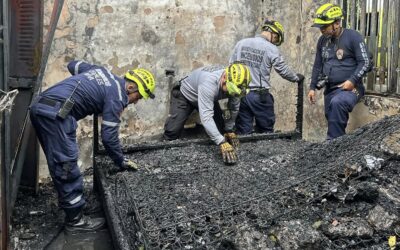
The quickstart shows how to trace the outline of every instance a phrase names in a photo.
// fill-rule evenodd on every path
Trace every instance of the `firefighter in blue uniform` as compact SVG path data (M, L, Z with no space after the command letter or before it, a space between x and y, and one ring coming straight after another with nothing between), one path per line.
M362 77L372 69L373 64L365 44L362 36L356 31L341 27L340 21L343 16L342 8L333 4L329 3L321 6L317 11L313 26L319 28L322 34L318 41L316 54L312 72L312 76L308 98L311 104L316 102L315 90L325 88L324 93L325 97L324 101L325 115L328 122L327 141L338 137L344 135L350 113L365 91L362 81Z
M124 158L118 137L121 112L131 103L135 104L141 99L154 98L155 81L153 76L149 71L142 69L129 70L122 79L105 68L80 61L73 61L68 64L68 69L72 76L49 88L38 95L30 109L30 117L47 160L49 171L58 194L59 204L66 214L65 223L65 230L73 232L95 231L103 227L105 223L104 218L90 218L83 216L83 209L85 202L83 195L83 179L77 163L78 157L78 148L76 137L77 121L89 115L96 114L102 114L101 138L105 148L116 165L122 170L137 169L137 165L133 162Z

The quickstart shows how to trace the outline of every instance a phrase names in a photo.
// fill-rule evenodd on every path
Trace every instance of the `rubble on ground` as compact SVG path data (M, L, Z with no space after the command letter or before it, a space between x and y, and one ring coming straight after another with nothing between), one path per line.
M115 173L110 170L112 165L108 157L100 156L96 159L100 168L107 176L102 180L107 193L101 193L111 207L113 214L108 213L114 224L108 226L117 226L121 229L113 240L126 242L125 249L213 249L389 249L389 239L399 246L400 227L399 140L397 136L400 130L400 116L393 116L363 127L346 136L330 142L316 143L285 139L265 140L242 143L239 152L239 164L232 166L222 164L218 148L210 144L195 144L184 147L157 148L135 152L127 155L141 166L140 171ZM60 230L63 220L63 213L58 208L56 195L51 184L42 184L38 196L20 191L12 218L11 238L13 249L43 249ZM91 189L86 189L90 202L92 196ZM90 178L92 173L86 173Z
M129 248L136 249L143 247L147 249L388 249L388 237L395 236L399 237L400 191L399 177L400 165L398 146L400 140L388 138L400 131L400 116L393 116L363 127L350 134L329 142L309 143L299 140L265 140L242 143L238 153L239 161L236 165L228 166L223 164L217 147L213 145L194 144L186 147L158 148L131 153L128 157L141 165L140 171L115 173L109 170L112 164L107 157L98 157L99 168L106 174L106 188L111 194L107 201L115 207L116 215L113 219L118 222Z
M68 250L83 249L110 250L110 238L109 233L105 230L98 233L98 235L87 235L83 234L75 235L69 235L63 232L64 212L59 208L58 203L57 195L50 178L39 184L38 194L34 194L31 190L27 190L20 188L11 219L10 240L10 249L23 250L36 250L40 249L51 250ZM84 171L84 187L85 198L87 202L83 213L89 216L99 216L103 215L102 206L99 199L93 191L93 177L92 179L93 168Z

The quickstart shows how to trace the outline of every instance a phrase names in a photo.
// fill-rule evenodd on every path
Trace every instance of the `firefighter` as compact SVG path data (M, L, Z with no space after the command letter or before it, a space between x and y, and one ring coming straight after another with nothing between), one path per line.
M356 104L364 94L365 90L362 81L363 76L372 69L373 64L361 34L356 31L350 29L346 29L341 26L341 20L343 17L342 9L336 5L329 3L323 5L317 9L312 27L318 27L322 34L318 40L316 54L312 72L312 77L310 87L308 94L308 100L313 105L316 101L316 89L320 89L325 88L324 93L324 100L325 116L328 122L328 127L326 140L330 140L344 135L350 113Z
M230 61L234 61L239 60L245 63L250 69L252 81L250 84L250 93L241 99L240 108L236 123L236 132L239 134L249 134L253 132L253 123L255 119L256 132L263 133L269 133L273 132L275 122L274 103L274 99L270 91L271 86L270 79L272 66L278 74L285 79L292 82L301 82L305 77L301 74L297 74L291 70L284 60L278 48L284 41L284 30L281 24L276 21L267 19L263 23L260 34L252 38L246 38L241 40L236 44L232 55Z
M239 107L239 98L246 94L248 85L251 80L250 73L248 67L241 63L235 62L225 68L222 66L210 66L202 67L193 71L186 77L179 81L179 84L171 90L171 102L169 114L164 127L164 138L168 140L173 140L178 139L184 127L185 122L194 109L198 110L201 121L207 133L215 144L219 145L224 162L228 164L234 164L237 160L236 150L239 144L239 141L235 133L232 131ZM229 119L224 122L218 100L229 98L228 105L231 114Z
M122 79L105 68L80 61L73 61L68 64L68 69L72 76L47 89L36 98L30 108L30 118L46 157L50 174L58 194L59 206L65 211L65 230L72 232L78 232L95 231L102 228L106 221L102 218L90 218L83 215L83 209L85 202L83 195L83 178L77 164L78 156L78 148L76 137L77 121L89 115L96 114L102 114L101 136L103 144L109 155L120 170L135 170L138 166L132 161L124 158L118 136L121 112L131 103L135 104L141 99L154 98L155 81L153 75L145 69L137 69L129 70Z

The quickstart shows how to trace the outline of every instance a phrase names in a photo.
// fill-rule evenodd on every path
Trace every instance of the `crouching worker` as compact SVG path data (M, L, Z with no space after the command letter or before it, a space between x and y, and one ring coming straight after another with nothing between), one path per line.
M184 127L186 121L194 109L198 110L201 122L207 133L215 144L219 145L224 162L228 164L234 164L237 160L236 150L239 144L236 134L232 131L239 108L240 102L239 98L244 96L247 92L248 85L251 80L249 68L243 64L236 62L225 68L221 66L208 66L197 69L181 80L179 85L173 88L171 94L171 102L169 114L164 129L164 138L168 140L178 139ZM224 122L218 100L229 98L228 104L231 114L229 119ZM223 136L220 132L225 132Z
M121 112L131 103L135 104L141 99L154 98L155 81L153 76L149 71L142 69L129 70L123 79L113 74L106 68L79 61L73 61L68 64L68 69L73 76L62 81L43 92L36 98L30 108L30 118L46 157L50 174L58 195L59 205L64 211L66 215L65 222L65 230L72 232L85 232L98 230L104 227L106 221L102 218L91 218L83 216L83 209L85 202L83 195L83 178L77 164L78 156L78 148L76 137L77 121L89 115L96 114L102 114L101 136L105 148L116 165L122 170L136 169L137 165L133 162L124 158L118 136Z

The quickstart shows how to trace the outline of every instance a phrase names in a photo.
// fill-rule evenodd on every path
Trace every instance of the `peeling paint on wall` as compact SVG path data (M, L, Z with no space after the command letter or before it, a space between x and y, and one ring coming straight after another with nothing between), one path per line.
M365 96L356 106L352 112L349 121L347 129L348 133L349 132L360 127L364 125L378 120L383 118L387 116L395 115L400 113L400 99L398 98L381 97L373 96Z
M260 31L260 24L266 17L275 19L283 24L285 31L285 40L280 49L287 63L293 70L306 76L304 95L307 94L315 52L316 43L320 34L319 30L311 27L313 14L319 5L326 2L319 0L296 0L292 1L270 0L205 1L185 0L162 0L158 1L142 0L86 0L78 1L65 1L55 35L44 80L44 88L51 86L69 75L66 66L70 60L79 59L106 66L115 73L122 76L128 69L139 67L148 69L154 73L157 82L156 99L148 101L141 101L136 105L131 105L123 112L120 130L120 138L131 137L138 141L162 133L168 110L170 85L165 74L166 68L175 70L177 80L196 68L206 65L217 64L227 64L231 52L236 42L244 37L252 37ZM296 85L281 78L274 71L271 76L272 92L275 98L276 130L285 131L292 130L295 126ZM323 111L323 95L319 93L317 104L312 106L305 102L304 115L304 138L312 140L323 140L326 132L326 123ZM360 103L353 112L349 129L353 129L361 123L352 117L364 112L376 118L381 113L398 111L398 106L381 101L370 99L362 104ZM78 135L83 166L90 166L92 117L79 121ZM53 1L47 0L45 4L45 29L48 28Z
M135 1L119 0L84 0L82 1L65 1L54 39L44 81L44 89L69 76L66 66L70 60L79 59L106 66L115 73L122 76L128 69L139 67L148 69L154 73L157 82L156 99L149 101L142 101L135 105L131 105L123 112L120 130L120 137L131 137L139 140L159 134L163 131L163 127L168 111L170 87L165 73L165 69L174 69L177 80L194 69L204 65L217 64L227 64L230 53L236 41L244 37L252 35L261 5L261 1L256 0L246 1L209 1L205 2L190 0L185 1L173 0L152 1L148 0ZM92 118L89 117L79 122L79 128L77 132L83 166L90 166L91 144ZM49 0L45 2L45 30L48 26L53 2Z

